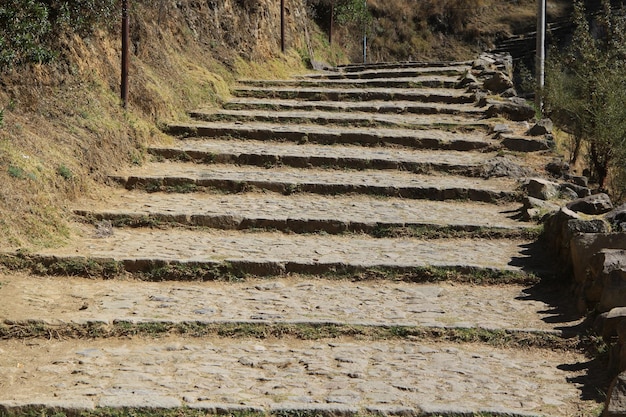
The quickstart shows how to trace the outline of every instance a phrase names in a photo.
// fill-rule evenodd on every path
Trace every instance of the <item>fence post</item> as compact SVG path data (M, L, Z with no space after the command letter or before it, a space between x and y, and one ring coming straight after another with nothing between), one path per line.
M128 101L128 79L129 57L129 30L128 7L128 0L122 0L122 47L121 78L121 98L123 107L127 109Z
M281 11L281 50L283 54L285 51L285 3L284 5L285 0L281 0L281 5L280 3Z

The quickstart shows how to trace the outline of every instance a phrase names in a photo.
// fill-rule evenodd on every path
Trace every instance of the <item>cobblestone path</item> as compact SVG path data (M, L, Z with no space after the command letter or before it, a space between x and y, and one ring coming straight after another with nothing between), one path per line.
M0 414L18 415L42 411L51 414L134 412L175 415L220 414L295 416L401 415L406 416L595 416L603 408L595 386L604 377L593 372L581 339L585 324L568 306L564 289L554 279L534 222L522 220L519 178L551 156L545 152L510 152L493 129L502 119L485 119L479 91L460 87L472 62L352 66L287 80L242 80L222 109L201 109L190 113L194 122L170 124L171 141L148 148L150 160L138 167L119 167L103 197L75 202L71 243L62 247L0 252ZM524 141L525 123L504 121L513 134ZM503 165L518 168L515 174L494 170Z

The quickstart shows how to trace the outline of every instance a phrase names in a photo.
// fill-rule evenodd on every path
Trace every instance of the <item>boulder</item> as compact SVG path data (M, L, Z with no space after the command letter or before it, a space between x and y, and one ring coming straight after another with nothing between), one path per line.
M584 283L587 278L587 273L590 267L592 257L601 251L607 249L626 249L626 233L579 233L571 235L570 233L576 233L571 229L566 229L561 237L562 240L561 245L565 245L569 234L570 234L569 245L572 265L575 281L579 283ZM573 224L568 221L568 226L572 228ZM617 306L612 304L611 308ZM608 311L609 308L601 311Z
M531 139L523 137L508 136L502 135L502 145L507 149L518 152L533 152L550 149L550 145L546 140Z
M532 119L535 115L535 109L523 100L517 97L512 97L505 101L489 102L490 106L486 111L485 114L487 118L496 117L503 117L515 121L524 121Z
M570 168L568 163L560 159L555 159L549 163L544 167L547 171L555 176L560 177L564 175L568 172Z
M596 322L594 324L594 329L597 333L602 335L603 339L608 342L611 339L618 336L617 329L621 322L626 321L626 307L616 307L607 312L601 314L596 318Z
M626 268L620 268L612 271L608 274L604 276L603 283L603 290L600 302L598 305L598 310L603 312L608 311L617 307L626 307Z
M523 216L524 220L540 219L551 213L557 212L561 209L559 205L532 197L526 196L523 201Z
M566 180L576 185L584 187L588 187L588 178L585 176L580 176L569 174L565 174L564 176Z
M626 373L620 373L612 382L608 390L603 417L626 417Z
M613 205L608 195L604 193L599 193L572 201L567 204L568 208L573 211L591 215L597 215L609 212L613 209Z
M559 193L559 184L540 178L530 178L527 182L523 187L529 196L539 199L544 200L550 200L558 197Z
M546 219L544 223L544 235L548 243L548 245L558 256L560 260L560 264L568 267L571 262L571 252L570 247L571 235L566 234L568 221L571 220L580 218L580 216L565 207L561 207L561 209Z
M591 195L591 191L589 188L582 186L570 183L562 183L559 188L561 192L569 190L575 194L574 199L582 198L587 197Z
M624 204L614 209L605 215L605 219L612 225L614 230L626 232L626 204Z
M509 158L497 156L487 161L480 167L480 176L484 178L503 177L508 177L518 179L526 176L531 173L530 169L521 166Z
M497 134L501 134L512 133L513 131L509 125L502 123L497 123L492 127L491 132Z
M527 134L531 136L541 136L552 133L553 126L553 122L549 119L542 119L528 130Z

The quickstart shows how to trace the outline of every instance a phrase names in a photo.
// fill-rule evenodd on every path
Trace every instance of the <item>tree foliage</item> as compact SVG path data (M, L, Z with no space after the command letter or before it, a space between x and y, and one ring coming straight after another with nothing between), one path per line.
M108 26L115 22L119 7L118 0L3 0L0 6L0 70L18 66L29 63L42 63L49 62L57 56L58 40L63 33L70 32L86 35L91 32L94 28Z
M598 177L599 188L606 188L607 180L614 179L613 190L623 195L626 190L626 145L626 63L626 19L623 15L612 10L608 0L604 0L601 13L589 23L583 4L578 0L575 4L574 20L575 28L571 45L562 53L553 53L547 63L546 109L555 121L574 136L572 159L577 160L580 150L585 149L591 171Z

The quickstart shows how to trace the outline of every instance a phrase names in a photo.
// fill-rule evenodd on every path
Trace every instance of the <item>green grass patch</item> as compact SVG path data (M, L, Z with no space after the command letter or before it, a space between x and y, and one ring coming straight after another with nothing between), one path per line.
M51 325L36 321L8 322L0 324L0 339L31 339L35 338L56 339L89 339L138 336L157 338L174 335L179 335L197 338L214 337L241 339L250 339L289 338L299 340L318 340L344 338L363 341L390 340L400 340L463 343L476 343L501 348L529 348L568 351L572 350L589 352L587 340L580 338L564 338L551 333L495 330L476 328L452 328L409 326L369 326L331 323L281 323L219 322L211 323L191 321L179 322L158 321L137 323L125 321L118 321L111 325L98 323Z

